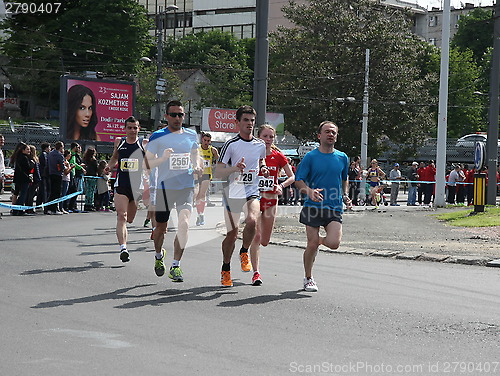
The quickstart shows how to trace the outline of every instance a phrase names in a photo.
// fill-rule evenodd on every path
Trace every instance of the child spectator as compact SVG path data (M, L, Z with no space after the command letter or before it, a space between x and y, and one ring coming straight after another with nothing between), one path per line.
M110 173L105 171L107 164L106 160L101 160L98 165L97 170L97 192L98 194L97 199L97 203L96 203L98 211L103 211L110 212L109 205L110 200L109 185Z
M71 179L71 171L74 169L75 165L70 165L69 161L71 157L71 150L64 150L64 169L62 179L61 193L61 197L65 197L68 193ZM59 210L64 214L68 214L69 206L69 199L59 202Z

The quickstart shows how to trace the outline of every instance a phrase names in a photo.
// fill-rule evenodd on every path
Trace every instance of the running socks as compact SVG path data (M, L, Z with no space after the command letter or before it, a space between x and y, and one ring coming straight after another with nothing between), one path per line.
M198 214L203 214L206 205L206 201L201 200L196 202L196 207Z
M223 263L222 266L222 271L230 271L230 263Z
M248 251L248 249L243 247L241 247L240 251L240 255L243 253L247 253Z

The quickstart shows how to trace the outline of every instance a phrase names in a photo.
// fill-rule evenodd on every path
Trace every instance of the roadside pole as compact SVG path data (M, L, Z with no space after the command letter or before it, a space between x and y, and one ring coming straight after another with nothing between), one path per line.
M257 113L256 120L256 129L265 122L266 117L267 97L268 64L269 54L268 31L269 5L269 0L259 0L256 4L256 35L255 58L254 88L253 101L253 105Z
M361 171L368 170L369 165L368 162L368 154L367 150L368 146L368 126L369 104L369 77L370 55L370 49L366 49L365 54L365 76L363 96L362 122L361 143ZM361 174L361 187L359 195L362 199L366 201L366 193L365 189L366 181L366 176L363 174Z
M442 207L446 206L445 199L445 183L446 155L447 122L448 88L449 60L449 49L450 27L442 27L442 34L441 59L440 78L439 97L438 120L438 135L436 159L436 176L435 199L435 206ZM450 0L444 0L443 17L442 25L450 25Z
M499 101L500 69L500 1L497 0L494 12L494 39L492 59L491 63L490 86L490 90L489 123L487 135L487 162L488 172L487 195L487 204L492 205L496 205L496 196L497 186L496 177L498 158L498 148L497 141L499 134Z

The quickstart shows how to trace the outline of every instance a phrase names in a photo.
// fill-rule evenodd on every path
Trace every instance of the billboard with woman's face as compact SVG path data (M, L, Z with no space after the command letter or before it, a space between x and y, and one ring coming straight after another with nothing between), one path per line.
M135 105L135 83L124 81L116 81L65 76L61 77L61 89L60 116L61 122L60 133L66 140L90 140L112 142L118 137L125 136L125 119L134 115Z

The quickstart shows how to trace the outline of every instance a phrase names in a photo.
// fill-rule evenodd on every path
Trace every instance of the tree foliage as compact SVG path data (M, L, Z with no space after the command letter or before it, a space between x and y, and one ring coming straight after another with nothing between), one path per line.
M459 21L459 27L451 43L452 46L462 52L471 51L474 59L480 71L480 75L474 86L474 91L484 93L488 93L490 88L491 60L493 49L493 35L494 19L491 10L477 8L461 17ZM488 121L488 104L489 98L485 95L476 96L472 99L475 103L480 102L483 107L482 109L481 124L474 127L475 131L484 130Z
M489 48L493 46L493 24L492 11L480 8L476 8L459 19L458 23L459 27L451 43L452 46L463 52L467 50L471 50L475 60L479 65L483 64L485 55Z
M9 57L9 63L5 68L15 90L21 95L29 93L37 97L40 103L54 107L58 102L59 84L59 75L66 73L80 74L85 71L99 71L108 76L118 77L134 73L141 57L147 52L151 45L151 39L148 32L150 24L144 8L134 0L115 0L111 1L89 0L68 0L63 2L57 13L48 14L38 13L21 13L5 19L0 28L5 31L6 37L1 46L1 52ZM31 0L32 3L41 4L47 1Z
M479 91L482 71L480 67L476 64L472 51L468 49L464 51L452 47L450 50L449 63L449 79L448 102L447 127L447 136L453 138L457 138L467 134L483 130L487 123L484 117L484 108L482 104L482 98L474 93ZM440 66L440 51L436 48L434 53L429 55L428 64L429 69L439 72ZM435 83L432 87L431 92L433 96L438 97L439 88L439 84Z
M252 72L248 67L248 58L247 50L251 50L252 42L238 40L232 34L219 31L212 31L186 35L183 39L169 39L166 43L164 50L164 59L168 65L179 69L200 68L211 82L199 84L198 90L202 97L201 107L218 107L235 108L243 104L247 104L251 101L252 81Z
M154 114L151 114L152 107L156 102L157 66L150 64L143 64L138 69L136 74L137 90L137 95L136 110L140 120L154 118ZM168 84L166 86L165 94L161 95L160 99L160 103L166 103L169 98L175 98L182 99L182 93L179 89L181 84L180 80L173 70L168 68L164 67L161 74L162 78L166 79ZM141 120L141 126L144 128L145 122Z
M369 154L375 156L380 152L380 140L390 138L391 142L407 144L410 150L402 150L409 153L434 124L432 102L428 89L429 85L436 80L435 75L422 73L415 61L427 54L427 47L410 32L410 18L404 13L369 0L344 0L330 1L310 0L303 4L291 3L284 7L284 14L296 27L287 29L282 27L271 38L271 52L269 106L277 112L284 112L287 130L303 139L315 139L314 130L320 122L327 119L335 121L339 126L339 147L351 155L359 154L360 149L362 106L365 72L365 49L370 49L369 122ZM335 98L353 97L357 100L353 104L338 103ZM400 105L403 100L407 105Z

